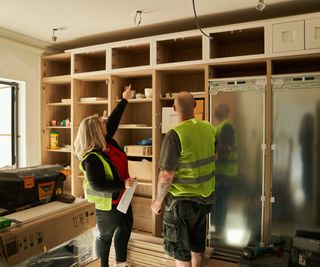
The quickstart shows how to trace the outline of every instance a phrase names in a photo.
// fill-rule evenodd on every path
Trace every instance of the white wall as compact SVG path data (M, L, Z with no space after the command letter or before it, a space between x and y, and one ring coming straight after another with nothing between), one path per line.
M40 61L41 63L40 57L42 50L0 37L0 77L3 78L25 82L25 88L22 86L20 96L19 115L20 119L19 128L19 142L22 146L20 152L20 167L27 166L37 165L41 163L40 152ZM18 83L22 85L23 83Z

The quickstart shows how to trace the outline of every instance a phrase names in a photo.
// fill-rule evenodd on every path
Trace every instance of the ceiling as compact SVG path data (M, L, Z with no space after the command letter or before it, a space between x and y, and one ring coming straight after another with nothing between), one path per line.
M49 46L65 49L117 40L134 38L177 31L196 29L192 5L192 0L53 0L0 0L0 27L3 31L12 33L29 38L36 39L45 43ZM260 12L255 9L258 0L194 0L197 13L201 27L205 27L280 16L311 12L320 10L320 0L264 0L267 6L265 10ZM140 26L136 26L134 18L138 10L142 10ZM60 29L55 32L57 39L56 43L51 40L54 27ZM136 17L136 25L140 17Z

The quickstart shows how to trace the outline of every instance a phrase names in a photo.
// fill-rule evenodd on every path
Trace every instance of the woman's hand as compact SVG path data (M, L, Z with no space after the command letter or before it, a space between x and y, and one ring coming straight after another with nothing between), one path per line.
M125 86L125 89L123 93L123 98L127 100L131 99L131 84L127 86Z
M136 179L136 177L132 178L130 177L126 179L125 182L125 188L129 188L132 187Z

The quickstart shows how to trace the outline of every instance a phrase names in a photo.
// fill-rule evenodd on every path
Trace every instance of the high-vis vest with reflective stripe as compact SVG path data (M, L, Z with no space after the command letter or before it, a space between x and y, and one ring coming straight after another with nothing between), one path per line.
M181 145L181 155L178 167L175 173L175 176L169 190L172 195L177 197L184 196L196 197L198 196L207 197L214 191L215 187L214 171L215 171L214 155L215 147L215 128L208 122L201 121L193 118L185 121L181 123L173 129L178 134Z
M112 209L112 193L102 192L95 191L90 185L86 177L86 173L83 169L82 165L82 161L80 164L80 169L84 172L85 176L85 178L83 184L84 191L85 195L85 198L89 201L87 202L95 203L95 205L96 209L100 210L107 211ZM103 156L96 152L90 152L85 156L83 160L87 158L90 154L95 154L101 161L103 163L105 174L106 179L108 178L113 179L113 176L111 168L108 162L103 157Z
M228 159L219 160L219 154L218 156L218 160L216 163L216 168L215 173L216 175L231 176L236 176L238 171L237 161L238 157L237 148L236 135L234 132L234 143L232 147L231 146L231 151L230 155ZM227 120L224 120L213 127L216 129L216 133L218 144L219 142L219 137L221 133L222 128L227 124L228 124L234 129L233 125Z

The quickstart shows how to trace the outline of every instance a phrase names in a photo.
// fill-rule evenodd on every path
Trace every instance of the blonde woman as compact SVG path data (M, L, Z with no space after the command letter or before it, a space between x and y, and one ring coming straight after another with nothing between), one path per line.
M89 202L95 203L96 209L97 226L99 231L99 235L96 240L96 248L97 254L101 259L101 267L109 267L109 255L112 239L114 236L114 245L116 256L116 262L115 266L128 266L126 262L127 258L127 246L131 233L133 222L132 210L130 206L126 214L120 212L116 209L119 202L126 187L132 186L135 178L129 178L127 158L125 154L113 137L117 129L126 105L131 96L131 85L125 87L123 94L123 98L107 119L95 115L84 118L80 125L74 144L74 152L80 161L80 168L85 174L84 186L85 196Z

